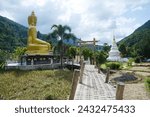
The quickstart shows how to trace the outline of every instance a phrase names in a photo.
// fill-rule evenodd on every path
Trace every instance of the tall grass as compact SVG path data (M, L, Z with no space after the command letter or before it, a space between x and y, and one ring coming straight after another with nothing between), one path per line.
M14 100L18 99L29 100L36 100L55 99L53 100L62 99L67 99L68 96L70 92L71 86L72 76L72 72L68 70L46 70L28 71L20 71L14 70L16 71L5 71L0 73L0 99L7 99Z

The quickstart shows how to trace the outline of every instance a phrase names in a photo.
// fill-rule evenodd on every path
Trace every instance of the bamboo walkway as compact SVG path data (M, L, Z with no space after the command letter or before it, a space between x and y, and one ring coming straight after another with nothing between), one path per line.
M104 74L100 73L98 73L98 71L95 67L94 69L94 65L85 65L84 71L83 74L83 78L82 83L78 83L74 99L77 100L113 100L115 99L115 95L116 89L114 87L107 83L103 83L105 82L105 78L106 76Z

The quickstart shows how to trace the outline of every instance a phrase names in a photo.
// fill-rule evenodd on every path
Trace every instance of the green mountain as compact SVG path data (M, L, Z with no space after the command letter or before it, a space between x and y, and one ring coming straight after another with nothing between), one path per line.
M4 17L0 16L0 49L4 50L13 51L13 49L17 46L25 46L27 41L27 28L15 22Z
M119 50L125 55L123 56L130 56L135 57L139 56L143 58L150 58L150 20L148 21L140 27L135 30L132 34L126 37L119 42L118 41L119 46Z
M27 34L28 28L13 21L5 17L0 16L0 49L2 50L6 50L10 52L12 52L16 47L20 46L22 47L27 45ZM46 39L46 36L48 35L42 34L38 31L37 33L37 37L41 39Z

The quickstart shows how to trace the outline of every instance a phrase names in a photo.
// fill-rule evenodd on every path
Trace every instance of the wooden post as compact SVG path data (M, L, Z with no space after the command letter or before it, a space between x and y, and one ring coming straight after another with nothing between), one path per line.
M123 95L125 84L122 82L118 82L117 85L116 96L116 100L123 100Z
M73 69L74 61L74 57L72 57L72 71Z
M84 58L81 58L80 63L80 70L82 68L84 60L82 59Z
M81 68L80 71L81 69L80 77L80 81L78 82L82 83L83 74L85 65L83 58L81 60L81 65L80 63Z
M98 73L100 73L100 67L98 67Z
M69 98L69 100L73 100L75 95L76 90L79 78L80 70L75 69L73 75L72 85L71 92Z
M106 83L108 83L109 80L110 70L108 67L107 72L105 82Z
M93 38L93 42L94 52L94 64L96 69L96 59L95 50L95 46L96 42L97 42L95 38Z
M80 59L80 63L81 61L81 38L79 43L80 45L79 44L80 48L80 53L79 51Z

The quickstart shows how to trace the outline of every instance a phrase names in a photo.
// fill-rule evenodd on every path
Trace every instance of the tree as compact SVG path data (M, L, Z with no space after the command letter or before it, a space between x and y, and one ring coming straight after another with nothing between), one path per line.
M46 37L46 41L50 43L52 43L50 44L54 47L56 47L56 46L58 42L56 34L53 32L51 33L49 33Z
M26 54L24 53L28 50L27 49L26 47L18 47L14 50L13 57L15 60L19 60L20 56L24 54Z
M53 29L54 27L53 33L56 35L58 40L60 40L61 50L60 54L61 62L61 69L63 66L63 60L62 62L64 49L63 46L63 40L69 37L69 34L71 32L71 28L69 26L65 25L66 26L58 25L54 25L50 28ZM68 34L67 32L68 30L69 32Z
M69 38L73 40L73 44L75 45L77 38L75 35L76 34L71 33L67 36L70 36L66 39L70 39Z
M68 50L68 53L69 57L72 57L72 68L73 70L74 59L77 53L77 48L74 46L70 46Z
M68 53L69 57L75 58L75 57L77 53L77 48L75 46L71 46L70 48L69 46Z
M124 43L123 43L121 44L120 44L119 49L120 53L121 51L122 57L126 57L127 55L127 51L126 47Z
M103 51L107 53L110 51L110 46L106 43L104 43L103 47Z
M103 51L97 51L96 54L96 63L101 65L102 64L106 61L107 56L105 52Z
M6 61L9 57L9 53L5 51L0 49L0 69L3 69L5 65Z
M82 51L82 53L84 57L85 61L86 60L89 58L87 57L91 57L91 55L92 51L91 53L92 50L86 47L84 47Z

